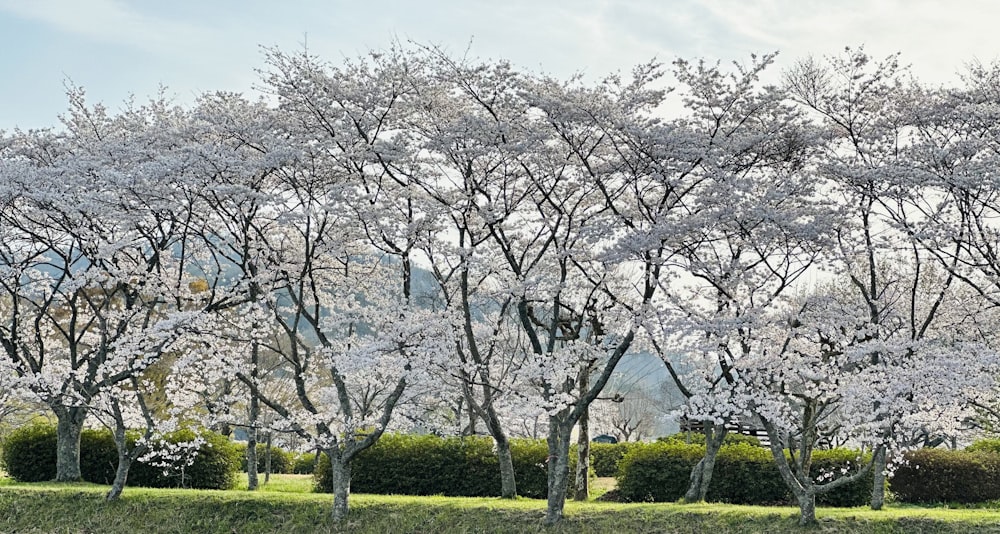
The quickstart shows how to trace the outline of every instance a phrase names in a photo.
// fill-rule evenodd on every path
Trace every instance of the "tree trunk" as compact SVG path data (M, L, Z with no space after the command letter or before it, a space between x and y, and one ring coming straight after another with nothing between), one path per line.
M273 432L269 431L268 430L265 445L265 483L266 485L269 481L272 470L272 442Z
M82 480L80 465L80 441L83 424L87 414L87 409L83 407L69 407L56 410L57 422L57 443L56 482L73 482Z
M515 474L513 464L512 455L509 442L504 435L501 439L496 439L497 452L501 477L501 498L506 499L515 499L517 495Z
M589 497L589 408L584 410L579 422L579 430L577 444L578 446L574 500L579 501L586 501Z
M691 472L689 487L683 498L683 503L690 503L705 502L711 481L718 452L727 433L724 425L718 426L711 422L705 422L706 449L704 457L695 465Z
M349 463L343 462L341 455L333 451L327 452L331 462L332 478L332 487L334 495L334 502L332 512L332 518L335 522L339 522L346 518L348 511L348 502L350 491L351 472Z
M257 464L258 461L257 450L256 428L252 425L248 430L248 438L246 454L247 462L248 486L248 491L253 491L257 490L259 486Z
M871 502L871 510L880 510L884 507L885 495L887 456L885 445L876 448L873 454L872 462L873 476L873 484Z
M571 425L566 425L554 417L550 417L548 438L547 485L548 492L547 499L547 508L545 523L549 525L555 524L562 519L568 486L569 470L569 458Z
M485 403L483 420L497 447L497 454L501 477L501 498L508 499L515 499L517 495L516 480L509 440L503 429L500 419L488 392L485 392L489 401ZM474 401L469 394L468 401L471 408Z
M131 461L127 454L123 456L120 452L114 480L110 489L106 496L106 501L113 501L119 499L127 481L128 473L131 465Z
M260 401L255 389L251 389L250 395L248 439L246 455L247 459L248 491L254 491L258 489L259 484L258 475L257 452L256 448L257 444L257 425L260 413ZM255 341L251 348L251 380L257 385L258 370L259 366L259 346Z
M816 514L816 494L812 491L806 491L798 494L797 497L800 509L799 526L805 526L812 525L817 523Z
M106 500L111 501L117 500L120 496L126 484L128 474L132 461L132 456L127 449L127 444L124 426L118 423L114 432L114 437L118 460L115 476L112 486L106 496Z

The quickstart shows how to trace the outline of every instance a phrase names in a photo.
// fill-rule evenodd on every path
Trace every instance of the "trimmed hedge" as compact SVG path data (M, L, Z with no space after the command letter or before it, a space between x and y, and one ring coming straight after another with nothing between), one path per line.
M183 481L180 469L168 469L165 474L164 468L136 462L131 466L128 479L128 486L166 487L187 487L203 489L229 489L235 486L239 463L239 449L222 435L207 432L202 435L206 439L192 465L183 468ZM56 427L50 424L34 424L11 432L4 441L3 458L5 469L11 477L23 482L35 482L55 479L56 470ZM81 475L85 481L102 484L109 484L113 481L117 464L117 453L111 432L107 430L84 429L81 434ZM195 438L192 430L180 430L166 437L168 442L186 441Z
M117 467L117 451L112 433L107 430L84 429L81 433L80 461L81 475L84 481L110 485L114 480ZM128 484L134 485L131 473L134 468L134 463L129 475Z
M982 439L974 442L964 450L968 452L985 452L1000 453L1000 439Z
M21 482L35 482L46 481L55 479L56 473L56 447L57 443L56 428L50 424L36 423L12 431L4 438L2 459L5 470L10 477Z
M904 453L904 462L897 467L891 479L890 486L898 501L910 503L936 503L945 502L970 503L990 501L1000 499L1000 457L988 445L972 447L965 451L958 451L939 449L921 449Z
M631 442L620 442L615 444L605 443L590 443L590 459L591 465L597 477L613 477L618 474L619 462L628 452L643 445L641 443Z
M671 435L657 438L657 442L678 442L687 444L689 443L704 446L706 441L705 434L701 432L682 432ZM743 443L758 447L762 446L757 437L732 432L728 432L723 439L723 445L733 445Z
M628 501L672 502L682 498L687 489L691 470L704 455L704 446L668 440L639 447L626 454L619 465L618 490L622 499ZM717 457L707 501L738 504L789 504L795 501L782 480L769 450L745 443L722 446ZM819 504L835 506L859 506L869 501L873 480L870 474L854 483L816 497ZM817 474L839 469L856 461L857 451L837 449L814 451L813 472Z
M191 465L183 467L179 465L166 468L138 462L131 467L129 475L129 484L135 486L170 488L180 487L202 489L230 489L235 487L240 464L240 449L225 436L214 432L205 431L200 435L205 439ZM171 444L195 439L195 432L189 429L182 429L167 435L165 441ZM162 445L153 445L154 450Z
M691 470L704 454L704 448L698 445L673 442L657 442L633 449L626 454L619 463L619 469L617 475L617 489L622 500L662 502L675 501L683 496L687 488Z
M282 448L271 445L271 473L283 474L292 472L292 454ZM263 443L258 443L256 447L257 453L257 469L258 473L265 473L266 461L267 446ZM247 443L239 442L236 445L241 455L240 466L240 472L247 472ZM310 471L304 474L311 474L312 471Z
M485 437L451 437L443 438L431 435L393 435L383 435L376 444L359 454L351 463L352 475L351 488L354 493L467 496L499 496L501 487L499 468L492 439ZM518 495L531 498L545 498L547 494L547 472L545 467L548 454L546 442L542 440L513 439L511 445ZM332 492L329 457L322 453L315 474L317 492ZM571 449L570 473L575 473L575 446Z
M316 453L303 453L295 456L292 462L292 474L313 474L316 469Z

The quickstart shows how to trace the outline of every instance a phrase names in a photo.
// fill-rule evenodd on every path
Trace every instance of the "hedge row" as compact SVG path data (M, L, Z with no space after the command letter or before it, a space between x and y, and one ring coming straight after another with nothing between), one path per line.
M375 445L359 454L352 463L352 475L351 490L360 493L420 495L470 496L499 496L501 487L499 467L492 439L485 437L453 437L443 438L430 435L384 435ZM548 452L545 440L510 440L518 495L531 498L545 498L547 494L547 478L546 463ZM317 491L332 492L329 458L325 454L320 456L319 465L315 474ZM571 451L570 472L575 473L575 446Z
M591 465L597 477L613 477L617 475L619 463L624 456L629 452L645 444L638 442L621 442L616 444L598 443L592 443L590 446L590 457Z
M658 442L677 442L687 444L694 444L704 446L706 442L705 434L701 432L681 432L673 435L656 438ZM723 445L733 445L743 443L757 447L761 446L760 440L756 437L732 432L728 432L723 439Z
M1000 500L1000 455L990 448L971 447L964 451L937 449L921 449L905 453L903 462L895 469L890 486L898 501L910 503L970 503Z
M595 443L591 444L591 465L597 477L617 477L620 460L629 452L647 444L639 442L619 442L621 443L609 444ZM681 433L658 438L657 442L701 445L705 446L705 434L697 432ZM742 443L754 446L760 446L760 441L756 437L733 433L727 433L723 441L724 446Z
M240 461L240 451L224 436L209 432L201 434L206 440L191 465L162 467L136 462L130 468L128 485L151 487L185 487L207 489L231 489L235 484ZM4 468L11 477L21 482L35 482L53 480L56 474L56 428L49 424L34 424L13 431L4 439L2 461ZM117 454L113 438L109 431L85 429L81 435L81 475L85 481L108 485L113 481L117 464ZM194 439L192 430L180 430L167 436L165 441L172 444Z
M292 474L313 474L316 469L316 453L303 453L295 456L292 463Z
M691 470L704 455L704 446L668 440L634 448L619 462L618 490L623 501L669 502L682 498L687 489ZM708 501L740 504L789 504L795 501L782 480L769 450L746 443L721 446L716 462L712 480L707 497ZM831 506L859 506L869 502L873 480L870 475L853 483L816 497L819 504ZM815 451L812 471L817 474L836 470L857 463L857 452L843 449Z
M277 446L271 446L271 473L287 474L293 472L293 463L296 459L293 454ZM266 468L267 454L268 449L265 443L258 443L256 447L257 457L257 469L258 473L264 473ZM238 441L235 445L239 451L240 457L240 472L247 472L247 443ZM304 474L311 474L311 470Z

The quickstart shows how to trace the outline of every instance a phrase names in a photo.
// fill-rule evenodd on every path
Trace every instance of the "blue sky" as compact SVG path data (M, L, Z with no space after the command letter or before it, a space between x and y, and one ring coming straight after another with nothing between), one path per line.
M877 56L899 51L921 79L935 83L952 83L965 62L976 59L987 62L1000 58L1000 34L994 26L1000 17L1000 2L977 0L449 0L432 1L332 0L0 0L0 130L54 126L65 107L64 80L87 88L89 98L115 109L132 93L140 100L155 94L161 84L176 101L184 104L205 90L229 90L251 93L263 60L259 46L276 46L293 51L307 43L310 50L333 61L384 47L394 39L440 45L459 55L467 49L477 57L506 58L525 68L560 75L582 72L595 77L655 58L668 62L677 57L742 61L752 52L780 51L777 70L806 55L835 54L845 46L862 44Z

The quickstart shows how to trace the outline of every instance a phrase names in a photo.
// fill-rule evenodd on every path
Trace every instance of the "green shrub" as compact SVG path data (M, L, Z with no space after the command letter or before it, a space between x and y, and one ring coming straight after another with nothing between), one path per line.
M665 502L675 501L683 497L688 485L691 470L704 454L704 446L668 441L662 441L635 448L626 453L618 465L617 486L621 499L625 501L642 501Z
M592 467L597 477L612 477L617 475L619 462L627 452L642 445L639 443L620 442L615 444L595 443L591 443L590 448L591 454L590 459Z
M47 423L36 423L11 431L4 440L2 461L5 469L9 476L20 482L35 482L53 480L56 475L56 449L57 439L55 426Z
M157 487L182 487L202 489L229 489L235 486L240 460L239 448L226 437L213 432L203 431L201 434L205 441L200 447L191 465L183 465L183 461L169 461L167 466L141 462L134 463L130 470L128 484L134 486ZM195 438L195 433L188 428L171 433L159 442L152 445L153 450L163 450L173 444L190 441Z
M706 499L713 502L726 502L736 504L768 504L787 503L790 499L789 491L780 475L770 450L744 442L723 446L719 450L712 479ZM704 451L704 447L699 447L699 451Z
M292 473L297 474L313 474L316 469L316 453L308 453L296 454L292 463Z
M969 503L982 502L1000 499L1000 455L988 451L988 447L982 446L969 451L955 451L939 449L920 449L904 454L904 462L896 468L889 486L899 501L910 503L929 503L946 502Z
M530 439L513 439L510 443L518 495L525 497L542 499L547 497L548 474L547 467L549 454L546 440ZM575 477L578 454L576 444L570 447L569 480L567 494L571 498L575 492ZM499 495L499 467L496 471L498 479L494 495Z
M968 452L985 452L1000 453L1000 439L982 439L974 442L965 449Z
M669 502L682 498L688 487L691 470L704 455L704 446L684 443L675 440L666 440L636 448L625 455L619 465L618 489L623 500ZM792 502L792 496L781 478L769 450L744 442L722 447L718 453L707 497L708 501L740 504L783 504ZM864 504L870 494L872 480L870 476L817 497L818 503L839 506L856 506ZM814 452L813 471L816 475L856 463L857 451L839 449L828 451L822 450Z
M351 490L359 493L463 496L499 496L501 487L498 462L492 439L484 437L440 437L429 435L412 435L386 434L374 445L357 456L351 464L352 474ZM548 451L545 441L513 439L511 445L518 495L535 498L544 498L547 494L547 481L546 462ZM322 453L315 472L317 491L332 492L329 457ZM575 469L575 458L571 458L571 474Z
M271 472L283 474L292 472L292 456L288 451L276 446L271 446ZM256 447L257 451L257 471L261 473L265 472L267 447L265 443L258 443ZM246 454L247 444L243 442L239 442L234 444L237 448L241 456L240 463L240 472L247 472L247 456Z
M183 468L183 481L180 468L168 469L165 475L163 467L148 465L141 462L132 463L127 484L133 486L172 487L187 487L207 489L227 489L234 486L239 465L239 451L226 437L210 432L202 434L206 439L192 465ZM24 482L35 482L55 479L56 470L56 429L54 425L44 423L30 425L11 432L4 441L3 460L5 468L11 477ZM85 481L109 485L113 481L117 465L117 452L111 432L105 429L98 430L84 429L81 433L80 458L81 475ZM182 430L168 436L167 441L173 443L194 439L194 431ZM129 446L134 443L135 435L131 433Z
M114 480L118 460L116 447L112 433L106 429L84 429L81 433L80 462L81 474L84 481L102 484L111 484Z
M817 496L817 503L824 506L843 507L862 506L870 502L874 480L874 474L870 469L868 473L857 481ZM857 450L838 448L827 450L816 450L813 455L812 471L815 479L824 473L839 473L845 467L854 472L859 466L859 461L864 463L871 462L871 455L867 454L859 460Z
M695 444L704 446L706 441L704 432L681 432L671 435L657 438L657 441L664 442L677 442ZM732 432L728 432L723 439L723 445L733 445L743 443L758 447L762 446L758 438L751 436Z
M499 471L491 439L479 437L457 438L440 438L429 435L389 435L383 437L375 446L359 455L352 467L352 487L360 492L381 494L394 493L414 495L483 496L490 495L492 486L499 486Z

